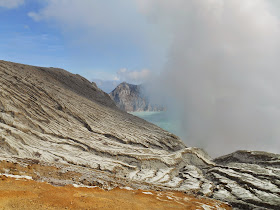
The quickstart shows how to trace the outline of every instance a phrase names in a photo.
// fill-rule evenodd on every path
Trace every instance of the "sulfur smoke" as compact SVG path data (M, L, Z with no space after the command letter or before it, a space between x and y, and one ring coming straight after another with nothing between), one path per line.
M188 0L160 1L155 0L143 4L143 10L152 22L160 25L170 35L172 42L165 67L156 86L157 94L169 101L170 110L179 117L181 128L181 136L187 146L203 147L213 157L229 153L239 149L258 150L280 153L280 22L272 3L267 0Z

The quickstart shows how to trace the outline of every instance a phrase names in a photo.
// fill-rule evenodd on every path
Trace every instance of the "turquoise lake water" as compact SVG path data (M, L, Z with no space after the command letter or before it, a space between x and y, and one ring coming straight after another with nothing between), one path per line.
M131 112L131 114L132 114L143 119L156 125L176 135L180 136L180 127L179 122L174 119L171 118L169 113L167 111L164 111L160 112Z
M186 130L182 125L182 121L179 121L180 117L176 116L176 112L175 114L167 111L163 112L129 112L132 114L143 119L156 125L176 135L181 139L183 140L185 144L191 147L197 147L205 149L209 152L210 151L211 153L208 153L214 157L218 157L220 154L216 153L213 149L212 151L207 147L207 145L209 146L207 142L195 142L190 140L192 139L188 139Z
M205 149L212 157L217 157L221 155L219 152L218 154L213 148L212 151L207 142L195 142L190 140L192 139L188 139L187 134L187 132L182 125L182 123L179 119L181 118L177 116L176 115L176 114L166 111L162 111L164 112L130 112L130 114L132 114L143 119L156 125L178 136L187 146L192 147L196 147Z

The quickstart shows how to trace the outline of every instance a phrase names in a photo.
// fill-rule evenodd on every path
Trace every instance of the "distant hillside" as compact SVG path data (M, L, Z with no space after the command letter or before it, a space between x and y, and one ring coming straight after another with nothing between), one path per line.
M119 85L109 94L110 96L115 102L118 107L123 110L132 112L133 111L162 111L166 109L163 106L156 104L151 103L149 99L145 94L143 85L137 85L129 84L125 82L124 82Z

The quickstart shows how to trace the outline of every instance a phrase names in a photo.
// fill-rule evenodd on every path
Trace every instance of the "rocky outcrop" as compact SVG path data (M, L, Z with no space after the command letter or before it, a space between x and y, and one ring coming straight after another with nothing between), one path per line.
M262 152L242 151L238 151L231 154L215 159L216 166L206 171L206 176L208 180L212 180L215 185L214 192L211 197L229 202L235 207L241 209L279 209L280 203L280 155Z
M146 190L174 190L217 199L230 203L236 209L278 209L280 204L280 180L279 155L260 152L241 151L212 160L203 150L195 148L187 148L178 137L152 124L118 109L108 95L100 90L96 86L80 76L72 74L60 69L35 67L31 66L0 61L0 159L6 165L11 162L28 168L23 172L38 180L46 181L55 185L75 184L94 185L109 189L115 187L128 187ZM7 173L23 173L12 168L2 166L1 171Z
M129 112L140 111L164 111L165 109L163 106L156 104L151 103L145 92L143 85L134 85L124 82L119 85L109 94L111 98L115 101L116 105L121 109Z

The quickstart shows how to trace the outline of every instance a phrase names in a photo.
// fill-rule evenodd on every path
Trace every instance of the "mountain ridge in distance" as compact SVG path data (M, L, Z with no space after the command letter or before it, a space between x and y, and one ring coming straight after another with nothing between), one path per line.
M119 108L125 111L131 112L140 111L164 111L167 109L163 106L158 104L152 103L152 100L147 96L146 92L145 87L143 84L139 85L135 85L127 83L128 82L123 82L117 86L109 95Z

